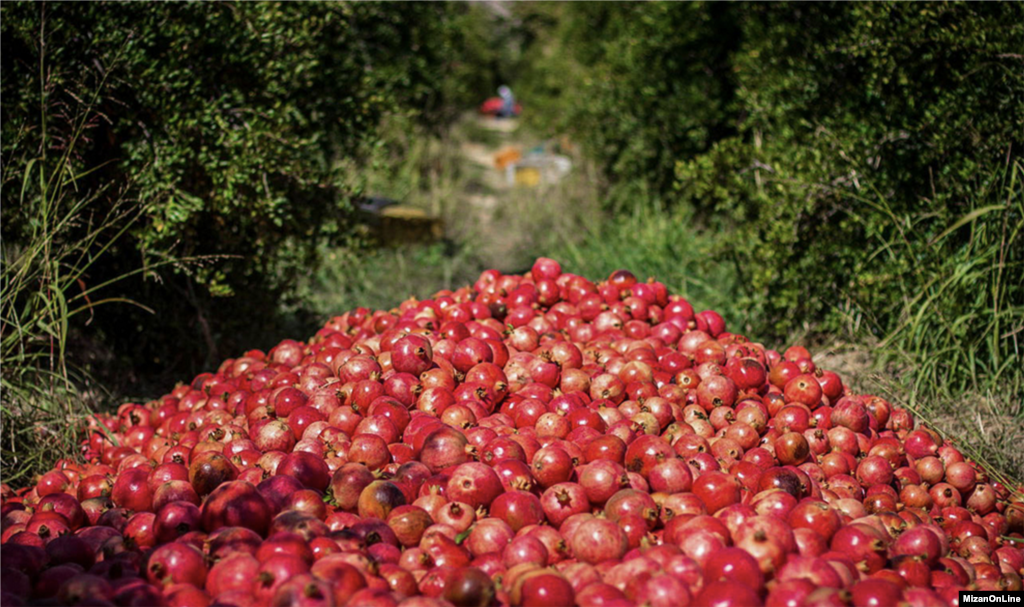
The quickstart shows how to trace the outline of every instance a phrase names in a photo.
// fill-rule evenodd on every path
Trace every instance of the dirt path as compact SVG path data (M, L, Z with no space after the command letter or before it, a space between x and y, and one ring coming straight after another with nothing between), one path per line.
M531 212L525 210L538 194L535 190L521 188L509 183L504 169L499 169L497 161L500 153L517 150L521 153L531 145L525 138L516 119L497 119L473 115L466 117L463 131L465 135L459 143L461 171L466 177L458 196L458 215L452 218L453 227L460 233L460 239L474 242L474 249L490 266L506 269L517 267L520 262L518 258L530 248L529 228L519 221Z
M481 212L483 221L489 223L492 219L501 199L506 197L511 189L503 172L496 167L496 156L500 151L515 147L522 149L522 143L517 136L520 123L515 119L499 119L475 116L468 119L472 121L471 133L486 134L487 136L463 140L460 145L460 152L464 161L469 165L467 173L477 178L469 181L470 187L466 193L465 199L469 206Z

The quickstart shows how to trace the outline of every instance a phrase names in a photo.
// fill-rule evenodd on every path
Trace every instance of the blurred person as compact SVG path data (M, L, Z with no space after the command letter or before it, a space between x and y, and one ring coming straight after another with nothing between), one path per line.
M498 89L498 93L501 100L502 104L497 114L498 117L504 117L506 118L515 116L515 100L511 89L505 85L501 85Z

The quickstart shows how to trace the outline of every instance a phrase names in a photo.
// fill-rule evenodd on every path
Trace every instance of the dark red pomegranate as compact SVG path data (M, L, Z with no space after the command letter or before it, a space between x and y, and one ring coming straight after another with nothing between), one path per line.
M263 535L269 527L272 514L270 505L253 485L244 481L229 481L220 485L205 499L201 511L203 529L210 533L224 527L244 527Z

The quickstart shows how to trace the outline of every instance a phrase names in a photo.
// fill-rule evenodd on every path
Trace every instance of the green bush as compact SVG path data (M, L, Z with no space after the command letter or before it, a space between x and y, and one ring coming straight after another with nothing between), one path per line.
M123 287L158 312L154 318L128 309L97 317L95 325L110 348L129 357L138 372L177 366L176 373L198 368L205 350L208 362L242 346L272 346L276 320L266 313L291 294L297 279L316 266L319 243L350 239L355 225L352 200L361 193L344 172L341 161L360 162L379 141L379 124L388 114L439 127L472 92L444 81L451 64L462 60L458 22L468 10L460 5L421 3L28 3L3 3L3 239L9 243L24 241L37 219L31 207L18 205L14 196L40 194L28 168L34 160L60 149L70 138L64 109L102 86L99 101L68 169L82 175L75 181L81 192L105 192L96 203L97 213L110 209L115 196L140 201L146 214L103 262L81 277L88 287L171 257L202 257L204 262L133 280ZM175 343L177 352L166 351L166 343Z

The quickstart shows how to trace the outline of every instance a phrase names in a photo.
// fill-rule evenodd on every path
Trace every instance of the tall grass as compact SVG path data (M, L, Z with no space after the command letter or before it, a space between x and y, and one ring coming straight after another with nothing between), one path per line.
M966 212L931 240L905 238L901 229L879 247L878 254L901 255L917 261L912 279L900 283L903 293L899 323L882 342L882 348L893 346L914 358L914 393L928 393L938 387L952 392L970 390L996 390L1024 396L1024 214L1024 165L1018 159L983 182ZM913 229L919 218L894 218L894 223Z
M25 128L17 141L6 143L3 173L5 220L17 225L6 225L0 240L0 438L4 483L22 484L57 458L74 456L82 423L97 401L94 385L87 396L82 386L89 381L82 369L69 359L68 346L75 327L87 326L96 307L112 303L142 305L123 297L105 295L113 283L146 270L140 269L101 283L89 283L88 270L113 249L145 212L144 206L128 199L123 190L109 184L88 188L82 184L97 167L84 168L78 154L95 120L102 119L97 110L106 81L106 74L90 87L71 91L69 81L49 69L41 52L43 91L38 124Z
M116 243L139 215L139 208L119 201L113 213L97 218L88 211L105 192L80 193L74 191L75 174L67 168L68 158L62 157L51 165L43 158L29 165L25 179L39 177L39 194L19 201L30 208L35 225L25 241L0 243L0 387L2 391L2 449L5 482L17 482L57 456L71 455L82 417L90 413L90 402L78 392L85 378L80 368L68 361L68 345L73 323L103 304L134 301L119 297L103 297L101 291L111 283L88 285L84 278L90 266Z
M881 331L871 352L877 365L867 384L913 411L976 460L987 464L993 474L1024 483L1024 456L1019 447L1024 438L1024 164L1018 158L981 177L972 198L964 202L962 215L937 228L931 215L896 214L882 197L858 201L889 218L889 230L878 233L874 250L866 263L904 263L913 269L894 281L902 297L895 303L898 323ZM872 327L869 310L852 314L859 323L849 329L854 338L866 339Z

